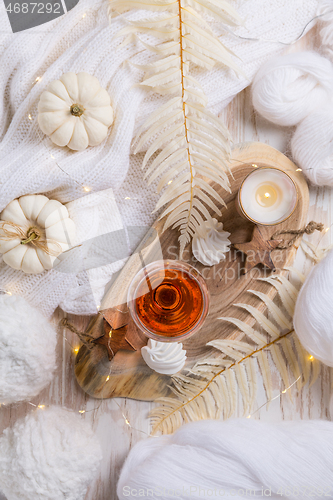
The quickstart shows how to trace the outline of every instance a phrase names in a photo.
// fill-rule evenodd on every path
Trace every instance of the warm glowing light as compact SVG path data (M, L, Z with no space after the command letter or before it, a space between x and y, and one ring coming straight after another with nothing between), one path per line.
M84 13L82 17L83 20L86 16L86 13Z
M51 154L51 158L54 159L56 158Z
M38 405L38 409L44 409L45 407L45 405Z
M173 181L171 179L168 183L169 186Z
M257 168L259 166L256 164L252 164L252 167Z
M80 415L81 414L83 414L87 411L83 410L79 410Z
M309 355L309 359L311 362L314 358L315 357L311 355L310 357Z
M288 391L286 389L282 391L282 394L284 394Z
M5 293L7 293L7 294L11 296L12 294L13 293L9 291Z
M32 117L30 113L28 116L29 120L32 120Z
M99 310L101 306L99 304L97 307L98 311Z
M258 187L256 191L255 196L257 203L262 207L268 208L273 206L277 201L279 197L278 188L274 186L267 183Z
M83 189L85 192L90 192L91 190L91 188L87 186L84 186Z
M326 233L331 229L329 227L325 229L324 232L325 233Z
M303 169L299 168L295 170L297 171L295 172L302 171L302 170Z
M73 350L76 355L79 351L79 348L74 348L74 350Z
M125 200L130 200L132 198L128 197L125 197Z
M251 418L251 415L249 415L245 418L249 418L247 419Z
M110 380L110 376L108 375L106 379L106 383L107 382Z
M35 81L38 82L42 79L40 78L42 77L38 76Z
M128 426L130 426L130 423L126 417L125 422Z

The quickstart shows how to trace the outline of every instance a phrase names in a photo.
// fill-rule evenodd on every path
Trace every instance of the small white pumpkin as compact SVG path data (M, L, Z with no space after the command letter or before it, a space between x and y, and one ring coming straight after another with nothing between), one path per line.
M59 254L73 246L75 238L75 224L69 217L67 208L56 200L49 200L45 195L27 195L11 201L0 215L0 251L3 255L3 261L13 268L31 274L37 274L52 268L55 260Z
M113 122L113 111L109 95L106 90L101 87L97 78L84 72L78 73L69 72L62 75L60 79L53 81L41 95L38 107L38 122L41 129L57 146L67 146L71 149L80 151L85 149L89 146L95 146L101 143L107 136L108 128Z

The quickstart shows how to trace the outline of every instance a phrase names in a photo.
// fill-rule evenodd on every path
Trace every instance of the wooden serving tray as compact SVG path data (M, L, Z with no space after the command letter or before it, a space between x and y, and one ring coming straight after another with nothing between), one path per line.
M129 334L136 336L137 351L119 350L110 362L105 346L92 344L80 348L75 364L75 374L79 384L89 395L97 398L128 397L134 399L149 401L172 394L169 387L172 377L156 373L147 366L141 356L140 349L148 340L136 327L127 310L126 299L129 283L143 265L161 259L176 259L178 248L178 231L168 230L163 234L163 221L158 221L137 250L129 259L115 282L111 285L104 298L100 313L90 321L86 334L96 338L101 337L110 325L115 329L127 324ZM198 269L205 277L210 293L210 310L203 327L195 334L183 343L187 353L186 368L190 368L199 358L217 355L217 350L205 346L210 340L225 338L238 338L239 333L234 326L218 319L222 316L236 317L252 326L256 322L246 311L233 305L237 303L248 303L264 313L266 305L247 290L251 289L263 292L274 298L276 290L268 284L256 279L275 272L285 274L283 270L270 271L261 265L255 268L255 272L241 274L241 269L244 265L244 255L232 248L226 260L213 267L205 267L193 258L189 245L184 254L184 259ZM225 230L231 233L230 239L232 243L250 242L254 225L240 217L235 206L235 199L241 183L245 176L254 169L253 165L274 167L286 171L294 180L298 188L299 202L293 214L287 221L276 226L262 226L262 234L269 239L277 230L296 229L303 228L306 223L309 200L308 186L302 174L292 162L280 152L267 145L259 143L246 143L237 146L233 151L230 166L233 176L231 183L232 194L226 193L222 188L216 187L227 204L221 219ZM275 250L272 254L275 263L279 262L279 268L287 267L293 263L300 240L288 250Z

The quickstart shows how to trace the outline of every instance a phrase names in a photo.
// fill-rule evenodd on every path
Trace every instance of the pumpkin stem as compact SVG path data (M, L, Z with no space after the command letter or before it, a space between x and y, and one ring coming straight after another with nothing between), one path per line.
M27 244L31 242L40 238L40 233L37 229L32 227L32 228L29 229L27 233L27 238L21 241L21 244Z
M84 108L80 106L82 105L77 104L73 104L70 109L71 114L74 116L79 117L84 113Z

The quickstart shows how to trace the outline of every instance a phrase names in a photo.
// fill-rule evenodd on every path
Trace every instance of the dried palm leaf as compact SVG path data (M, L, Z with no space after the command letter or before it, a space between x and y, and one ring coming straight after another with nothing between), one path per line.
M118 34L130 42L134 36L145 34L158 40L157 44L144 43L145 48L158 55L156 61L149 64L137 66L145 72L141 86L159 94L171 96L170 100L149 117L140 130L135 142L135 153L147 146L142 168L148 167L146 174L149 184L159 177L158 192L165 189L155 209L157 210L169 203L159 218L166 217L165 228L177 228L180 232L180 257L186 245L204 222L211 219L211 211L221 216L220 208L224 206L224 202L220 195L211 187L210 181L214 181L226 191L230 191L228 162L230 155L230 134L224 125L216 116L206 109L207 99L198 81L190 75L190 70L192 65L208 70L219 64L240 74L238 66L234 63L233 55L218 39L203 16L212 18L230 27L242 22L237 11L225 0L110 0L110 13L123 13L131 9L150 10L156 13L152 18L129 22Z
M309 355L300 343L292 327L292 318L298 291L283 275L263 279L277 290L282 305L279 306L266 294L252 290L248 291L255 295L265 304L272 321L252 306L245 304L234 304L243 309L253 318L265 333L236 318L219 318L234 324L244 335L243 340L214 340L207 344L221 351L221 357L204 359L198 362L187 375L180 375L173 377L174 383L172 390L176 397L159 399L161 405L154 409L151 414L154 433L158 431L164 433L173 432L184 422L206 418L229 418L236 411L238 390L242 399L243 414L250 413L255 402L259 367L268 402L273 399L273 386L270 358L280 375L285 390L291 398L290 386L296 383L298 391L308 382L313 383L318 377L321 365Z

